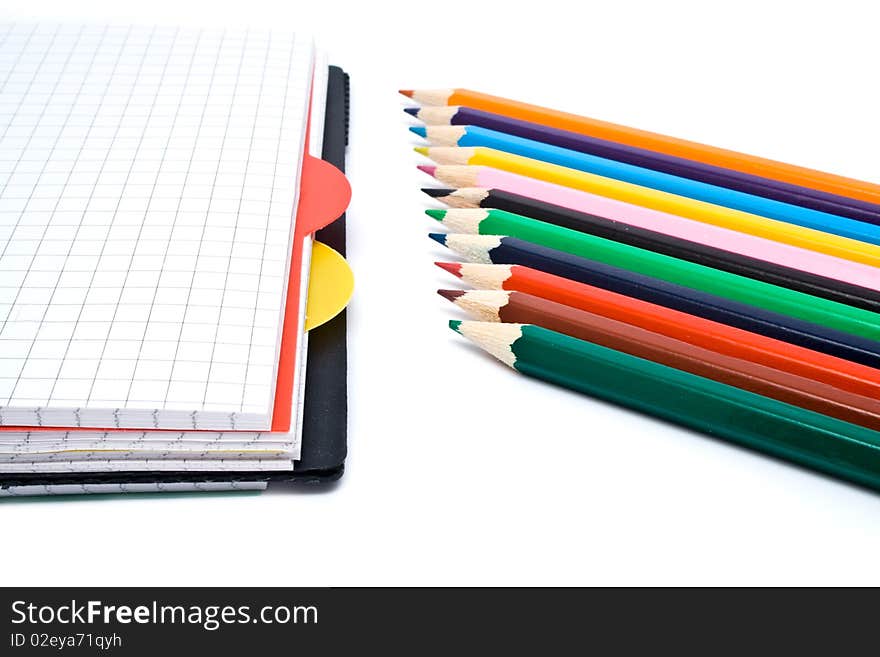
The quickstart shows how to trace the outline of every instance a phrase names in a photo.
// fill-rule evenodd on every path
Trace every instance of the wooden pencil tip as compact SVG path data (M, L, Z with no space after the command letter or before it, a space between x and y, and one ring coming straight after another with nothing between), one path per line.
M461 320L450 320L448 326L449 324L449 328L458 333L460 333L460 326L462 322Z
M447 196L453 193L455 189L449 188L421 188L421 191L427 195L432 198L439 198Z
M418 147L414 147L414 151L422 155L428 157L429 153L428 147L416 146Z
M463 295L465 292L464 290L448 289L440 289L436 292L444 298L452 302L456 299Z
M461 277L461 263L439 262L439 261L434 263L435 265L459 278Z
M417 168L421 171L433 177L438 166L435 165L417 165Z
M414 117L418 118L418 116L420 109L419 107L406 107L408 108L404 108L404 112Z
M405 96L409 98L412 98L414 94L414 90L408 89L403 89L399 90L400 94Z
M448 211L440 209L428 209L424 211L428 216L436 220L442 221Z
M426 138L427 134L427 128L423 126L409 126L409 130L420 137ZM427 154L427 149L425 149L425 154Z
M441 244L442 245L446 246L446 242L447 234L445 233L429 233L429 237L433 240Z

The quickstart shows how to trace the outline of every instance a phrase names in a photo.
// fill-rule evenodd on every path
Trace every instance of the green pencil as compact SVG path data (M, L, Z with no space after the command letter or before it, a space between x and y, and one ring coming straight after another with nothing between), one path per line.
M519 372L634 409L872 488L880 489L880 432L862 427L621 352L532 325L468 321L450 321L450 327Z
M505 235L687 287L874 340L880 340L880 315L866 310L691 262L500 210L477 209L427 210L427 214L441 222L453 232L486 235Z

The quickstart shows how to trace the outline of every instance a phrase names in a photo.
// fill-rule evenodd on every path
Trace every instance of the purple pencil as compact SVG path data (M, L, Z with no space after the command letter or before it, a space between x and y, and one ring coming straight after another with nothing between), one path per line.
M880 225L880 205L715 166L520 120L462 106L432 106L417 108L406 108L406 112L430 125L473 125L585 153L767 198L870 223Z

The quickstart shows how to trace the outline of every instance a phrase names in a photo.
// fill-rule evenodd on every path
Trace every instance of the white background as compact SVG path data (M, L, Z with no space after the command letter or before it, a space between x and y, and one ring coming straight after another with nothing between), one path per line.
M150 496L3 502L0 506L0 584L187 585L556 584L880 584L880 496L515 374L465 344L444 326L457 313L433 291L452 282L430 262L450 256L425 236L432 222L420 214L429 202L417 190L430 181L419 172L397 87L468 87L880 182L880 86L877 82L876 18L868 2L561 2L469 2L191 1L180 0L44 2L5 0L14 14L140 22L272 25L310 32L353 77L352 133L349 171L355 194L349 214L349 256L358 284L350 312L350 455L344 480L330 493L272 492L260 495Z

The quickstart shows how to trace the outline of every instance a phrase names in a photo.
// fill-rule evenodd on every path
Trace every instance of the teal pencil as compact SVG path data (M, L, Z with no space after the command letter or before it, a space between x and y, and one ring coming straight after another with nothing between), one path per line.
M521 373L637 410L852 482L880 490L880 432L875 431L647 360L533 325L489 322L451 321L450 327L472 341L478 346ZM493 399L493 405L503 407L504 399Z

